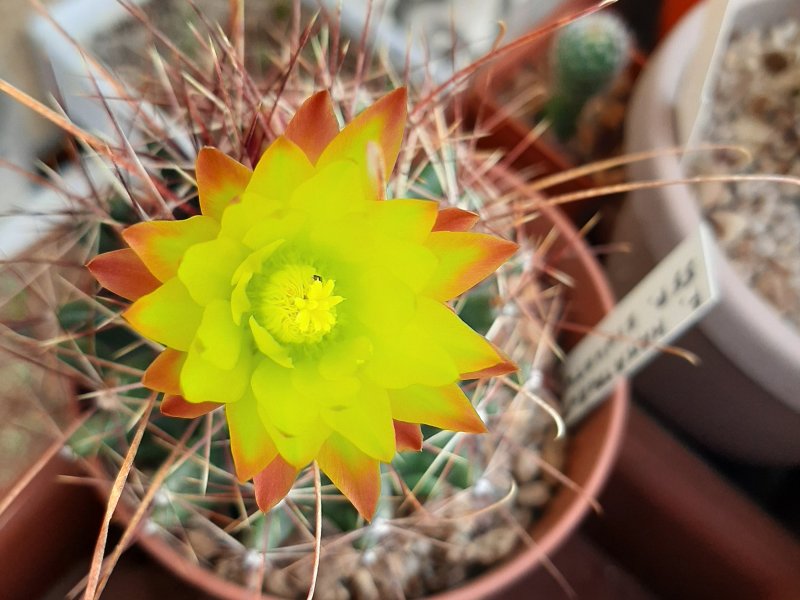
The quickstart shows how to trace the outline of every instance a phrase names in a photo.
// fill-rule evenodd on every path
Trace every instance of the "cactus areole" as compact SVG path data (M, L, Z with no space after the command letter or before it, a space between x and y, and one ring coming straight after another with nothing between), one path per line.
M299 109L284 133L267 148L253 171L215 149L204 147L197 157L196 174L201 214L184 220L159 220L136 223L122 233L129 247L97 256L88 267L105 288L133 302L122 315L137 333L166 347L144 373L143 385L164 394L160 411L172 417L194 418L224 406L236 474L242 482L253 478L257 502L263 511L271 510L289 491L299 472L314 461L366 519L373 517L380 493L380 462L390 462L397 451L421 449L420 423L455 431L481 433L485 427L457 382L511 372L516 367L495 347L464 324L446 303L488 276L516 251L515 243L469 230L477 216L454 208L440 210L436 202L411 199L385 200L385 186L401 147L406 119L406 91L392 91L362 112L340 131L328 92L315 93Z

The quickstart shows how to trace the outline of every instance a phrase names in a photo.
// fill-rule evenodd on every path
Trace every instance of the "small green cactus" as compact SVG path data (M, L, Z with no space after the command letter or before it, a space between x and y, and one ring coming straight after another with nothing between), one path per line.
M574 134L576 121L586 102L609 86L628 63L631 40L630 33L621 19L611 12L606 11L588 16L572 23L561 29L552 46L550 55L553 91L544 115L550 120L559 139L566 140Z

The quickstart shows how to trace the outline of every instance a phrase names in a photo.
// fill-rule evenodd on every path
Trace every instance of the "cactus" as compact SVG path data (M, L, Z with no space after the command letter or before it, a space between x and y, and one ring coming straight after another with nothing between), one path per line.
M556 485L538 469L539 452L549 453L549 463L557 469L562 448L551 414L559 408L546 375L554 370L553 328L559 317L561 284L544 263L547 255L531 245L488 280L462 296L452 307L522 367L517 375L469 382L462 386L490 430L482 436L427 429L422 453L401 453L382 469L382 495L375 520L368 525L327 479L320 482L322 545L317 598L419 596L453 586L509 554L522 540ZM61 359L64 370L82 387L79 404L88 417L69 442L76 457L99 466L111 481L129 456L135 456L122 501L134 507L148 498L145 529L186 557L243 586L285 597L304 597L313 575L316 495L312 471L302 473L287 498L265 516L256 506L252 484L234 477L222 410L188 422L159 414L158 397L139 384L143 369L159 350L132 333L119 316L126 305L119 297L58 278L65 299L56 309L61 332L41 344ZM131 124L136 134L102 145L86 142L107 155L106 172L115 184L94 186L70 214L82 220L72 235L84 261L98 252L120 248L119 230L148 216L192 216L198 207L190 170L196 148L209 143L254 162L318 83L330 79L338 114L348 119L394 84L395 74L367 56L355 57L368 71L353 73L342 59L342 49L325 26L301 51L302 60L292 61L285 49L301 47L300 40L277 40L269 53L271 67L256 76L245 69L235 43L214 25L197 36L202 50L189 59L180 54L153 57L158 71L147 97L134 90L122 95L133 107L148 99L180 98L180 102L161 102L166 119L150 119L145 111ZM514 198L491 177L493 158L475 151L472 141L455 127L447 127L444 99L416 114L408 139L412 145L387 183L393 197L430 198L479 213L492 223L487 230L515 235L517 221L536 208L510 206ZM134 445L140 426L144 428L140 445ZM424 99L430 87L414 94Z
M574 134L577 119L587 101L607 88L628 64L632 41L630 33L621 19L611 12L603 11L586 17L569 24L559 31L550 50L552 92L544 113L551 122L558 139L567 140Z

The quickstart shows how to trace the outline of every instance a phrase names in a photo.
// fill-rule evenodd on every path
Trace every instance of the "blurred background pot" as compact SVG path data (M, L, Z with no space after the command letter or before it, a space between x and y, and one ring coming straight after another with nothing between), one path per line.
M42 455L42 459L20 476L20 482L27 482L0 517L0 587L4 600L28 600L38 597L54 585L69 567L75 555L89 551L93 545L99 522L100 508L89 486L70 484L60 480L62 476L79 476L83 472L58 442ZM0 504L4 497L0 495Z
M665 355L637 376L634 384L641 397L670 421L710 448L743 461L778 464L800 464L800 334L780 319L777 313L742 280L717 245L714 253L722 302L701 324L677 343L700 356L703 364L698 368ZM701 219L695 190L681 184L631 193L618 219L613 241L632 244L633 253L609 257L608 270L617 294L623 295L668 252L696 229ZM639 81L627 120L626 150L631 153L676 146L680 143L674 124L674 101L703 30L703 5L688 14L650 61ZM794 0L766 0L741 2L733 16L733 28L775 24L790 15L800 18L800 5ZM665 154L630 167L630 180L675 180L687 177L678 156Z
M479 141L479 147L502 150L504 164L526 173L533 179L560 173L592 161L620 154L625 107L631 87L645 58L637 49L633 34L618 13L606 9L567 24L572 16L597 4L589 0L565 0L526 34L551 27L557 27L493 61L471 85L468 105L468 116L484 134ZM547 188L549 195L567 194L619 182L624 176L622 169L607 169L589 176L571 178ZM600 197L565 204L560 207L574 223L583 225L601 210L612 215L619 199Z

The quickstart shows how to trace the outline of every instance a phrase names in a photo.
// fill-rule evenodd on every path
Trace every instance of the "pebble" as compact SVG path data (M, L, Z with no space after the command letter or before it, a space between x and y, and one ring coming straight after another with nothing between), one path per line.
M510 527L499 527L477 537L467 546L465 554L466 560L483 565L490 565L509 553L515 546L518 540L518 536L515 530Z
M732 211L719 210L708 215L713 225L718 239L724 243L728 243L739 237L747 228L747 221L745 217Z
M538 453L532 449L522 447L514 459L514 474L518 484L528 482L537 477L540 472L539 457Z
M352 587L354 600L380 600L380 592L370 571L366 568L362 567L355 572L352 577Z
M541 451L541 460L557 470L561 471L564 464L566 448L565 438L559 438L557 439L553 437L546 442ZM543 480L552 484L557 484L558 482L551 474L546 471L543 474Z
M780 174L800 176L800 24L800 20L788 19L772 27L739 32L724 55L703 140L707 142L737 145L748 149L753 159L743 172L753 174ZM750 182L737 184L711 183L699 186L698 199L702 211L713 225L721 246L742 278L792 326L800 331L800 188L766 182ZM691 168L694 174L725 174L735 167L724 153L716 153L693 161Z
M265 585L265 590L268 594L279 597L287 598L294 597L294 587L291 583L289 574L286 570L276 569L267 573Z
M350 592L346 586L340 581L335 581L331 583L325 581L324 582L320 576L314 596L315 600L350 600L351 596Z
M539 508L545 505L549 500L552 494L550 485L541 480L526 484L519 489L518 496L518 500L521 505L532 508Z

